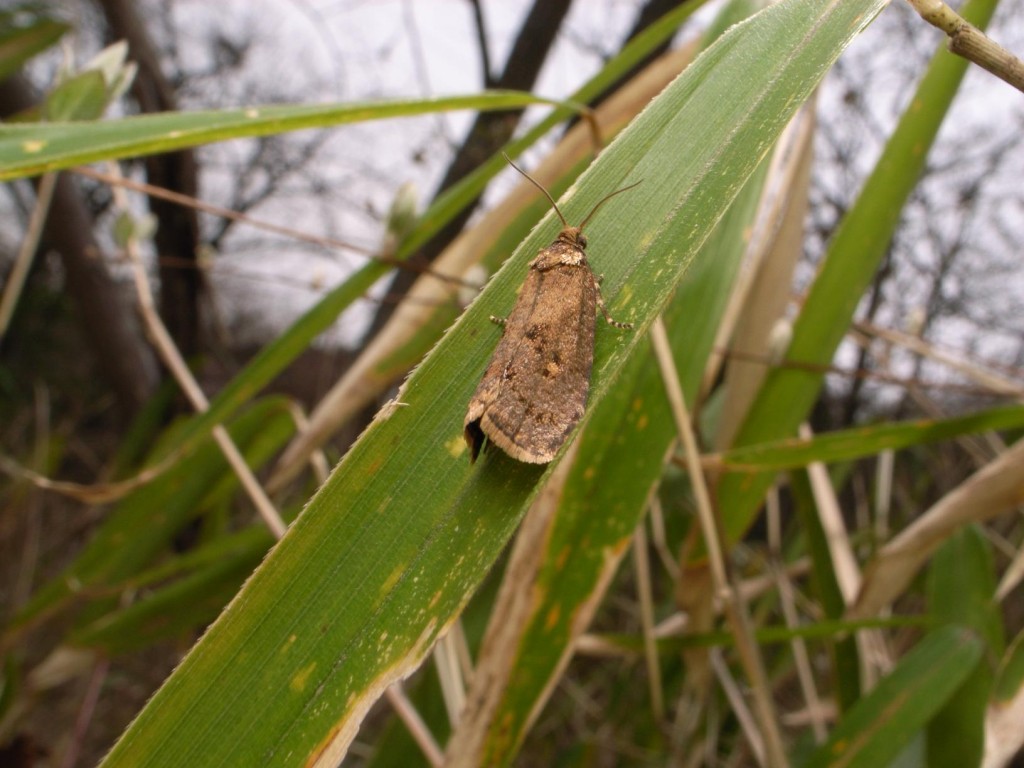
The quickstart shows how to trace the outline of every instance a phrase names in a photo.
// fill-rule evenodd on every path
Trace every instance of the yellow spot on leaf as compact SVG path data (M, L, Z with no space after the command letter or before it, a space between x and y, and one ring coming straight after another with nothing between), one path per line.
M556 567L560 570L563 568L571 552L571 548L567 546L562 548L559 552L556 558Z
M465 453L467 446L463 437L460 434L459 436L450 440L445 442L445 447L453 458L460 458Z
M290 650L293 645L297 639L297 635L291 634L285 643L282 647L279 652L283 654Z
M245 112L245 116L249 118L255 118L259 117L260 113L259 109L247 109Z
M310 677L317 667L317 662L313 662L306 667L295 674L290 681L289 686L293 692L301 692L305 689Z
M40 151L46 146L46 142L37 140L24 141L22 146L24 153L31 154L37 153Z
M647 414L642 414L638 419L636 425L637 430L642 430L647 427L649 423L649 419Z
M545 630L549 631L555 627L559 620L560 616L560 607L556 605L549 610L545 618Z
M381 588L381 594L386 594L391 591L405 572L406 568L404 564L401 564L396 567L386 579Z

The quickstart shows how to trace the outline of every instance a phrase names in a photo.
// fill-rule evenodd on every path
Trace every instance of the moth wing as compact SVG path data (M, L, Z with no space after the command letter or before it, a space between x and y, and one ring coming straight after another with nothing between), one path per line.
M531 463L545 463L551 460L584 413L592 368L597 286L588 267L564 265L544 270L531 270L487 373L471 403L467 421L478 403L480 430L512 458Z

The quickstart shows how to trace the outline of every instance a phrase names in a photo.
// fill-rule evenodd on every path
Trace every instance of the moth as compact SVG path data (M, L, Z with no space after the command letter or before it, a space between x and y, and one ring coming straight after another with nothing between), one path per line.
M631 324L616 322L607 312L600 291L600 278L593 273L586 256L587 240L582 231L601 206L611 198L638 185L640 181L613 192L598 202L579 226L570 226L547 190L506 156L506 160L544 194L564 226L556 239L530 262L529 270L511 314L507 319L490 318L504 327L503 335L471 400L464 421L464 436L474 463L486 439L513 458L526 463L541 464L550 462L585 412L593 360L596 310L600 310L608 323L619 328L631 328Z

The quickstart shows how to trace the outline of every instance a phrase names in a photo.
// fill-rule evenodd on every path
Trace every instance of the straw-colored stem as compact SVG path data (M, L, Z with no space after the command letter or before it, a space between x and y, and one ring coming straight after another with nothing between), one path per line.
M700 456L663 321L659 316L651 327L651 339L679 436L683 446L697 507L698 517L707 548L711 574L716 591L720 597L726 617L731 627L741 664L750 684L765 749L767 764L775 768L781 768L788 765L781 736L770 695L770 688L742 595L733 585L730 579L719 522L714 512L701 464Z

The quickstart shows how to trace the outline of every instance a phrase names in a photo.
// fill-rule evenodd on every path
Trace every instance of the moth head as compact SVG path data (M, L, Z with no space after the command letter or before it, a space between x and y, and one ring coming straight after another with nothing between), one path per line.
M571 246L584 250L586 249L588 242L586 237L582 232L580 227L572 227L566 226L560 233L558 239L566 243Z

